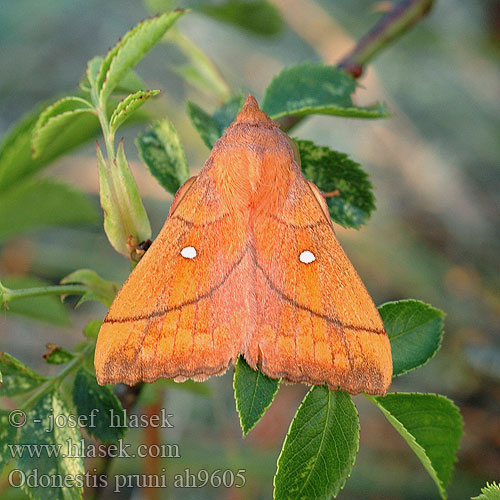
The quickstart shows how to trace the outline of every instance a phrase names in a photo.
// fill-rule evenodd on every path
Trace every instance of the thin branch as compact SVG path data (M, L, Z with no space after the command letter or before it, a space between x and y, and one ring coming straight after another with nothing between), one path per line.
M93 490L93 500L99 500L106 495L110 469L116 454L109 454L109 445L106 445L106 454L102 458L94 473L98 479L96 482L97 486ZM117 384L114 389L114 391L120 402L124 410L128 413L136 404L142 389L144 387L144 383L140 382L134 386L130 386L123 384ZM125 499L129 498L134 490L131 488L122 493L122 498ZM100 480L104 478L104 482Z
M0 303L7 307L9 302L16 299L29 298L50 295L84 295L88 290L87 286L70 284L66 285L59 285L39 287L12 290L5 287L0 284Z
M354 48L337 66L342 68L351 74L354 78L358 78L363 72L364 66L381 50L399 38L424 17L425 17L432 7L434 0L401 0L376 24L372 30L368 33L358 42Z
M91 343L85 344L85 346L59 373L49 378L43 388L32 396L22 405L21 409L25 411L29 409L38 401L55 387L56 387L70 374L83 364L87 355L91 354L95 346Z

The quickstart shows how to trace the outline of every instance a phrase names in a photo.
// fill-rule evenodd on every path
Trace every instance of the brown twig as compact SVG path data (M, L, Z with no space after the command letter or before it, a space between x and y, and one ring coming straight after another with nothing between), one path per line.
M338 63L338 67L343 68L355 78L361 76L365 65L370 60L381 50L408 31L413 26L423 18L430 10L435 0L401 0L386 14L382 18L356 45L350 53Z
M338 189L335 189L335 190L328 192L322 192L323 196L323 197L328 198L332 198L340 195L340 193Z
M142 389L144 383L140 383L134 386L130 386L123 384L118 384L115 388L115 393L119 400L122 406L128 413L135 405ZM108 454L100 460L95 472L96 476L106 480L102 482L98 480L96 482L97 487L93 488L93 500L99 500L106 490L105 484L107 484L109 479L109 471L114 457ZM123 498L127 498L127 495L132 493L132 489L128 493L124 491Z

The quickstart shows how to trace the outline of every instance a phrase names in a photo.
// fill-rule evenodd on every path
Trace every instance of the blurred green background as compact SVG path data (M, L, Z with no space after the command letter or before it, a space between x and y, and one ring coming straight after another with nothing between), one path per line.
M390 390L433 392L449 395L460 407L465 420L465 433L449 495L452 500L476 495L487 480L500 480L500 31L500 1L438 0L428 18L377 57L360 80L358 103L385 100L394 116L389 120L368 121L318 116L302 122L292 135L348 153L371 174L378 209L361 231L338 229L339 239L377 303L404 298L417 298L444 310L448 314L442 351L424 368L395 380ZM104 53L133 25L167 3L163 0L85 0L3 0L0 4L0 135L39 102L74 90L91 56ZM178 443L182 457L161 462L169 477L184 470L246 469L246 486L241 489L170 489L167 493L142 489L107 495L119 498L228 499L270 499L275 463L290 421L307 389L303 386L283 386L267 415L243 441L233 401L231 373L209 380L210 395L204 396L156 383L142 395L142 408L149 408L157 395L174 418L175 427L160 435L161 442ZM180 19L179 28L211 57L232 88L250 92L260 99L271 78L284 66L307 60L336 63L377 20L390 3L361 0L272 0L278 14L250 15L243 23L253 31L194 12ZM106 279L124 281L129 264L110 248L100 225L85 227L44 229L0 242L0 277L30 275L55 283L75 269L92 268ZM361 444L353 473L339 497L345 499L437 499L434 485L408 447L373 406L355 396L361 419ZM44 366L42 355L48 341L70 348L81 339L81 329L88 320L105 315L105 308L90 302L74 311L53 301L45 307L45 323L3 311L0 320L0 348L47 374L55 367ZM188 98L210 111L217 105L216 99L187 84L172 68L184 59L173 45L159 44L136 69L150 88L162 89L162 96L148 109L159 117L167 115L180 132L192 170L200 169L209 153L188 121L184 104ZM125 147L156 235L165 219L171 199L141 165L133 140L144 124L125 129ZM76 186L90 195L98 209L97 172L94 145L90 144L57 161L46 173ZM113 474L149 473L145 461L124 458L113 463ZM5 473L0 479L1 498L25 498L20 491L9 489ZM141 431L130 431L126 439L132 443L149 439ZM53 315L60 316L64 310L67 324L53 325Z

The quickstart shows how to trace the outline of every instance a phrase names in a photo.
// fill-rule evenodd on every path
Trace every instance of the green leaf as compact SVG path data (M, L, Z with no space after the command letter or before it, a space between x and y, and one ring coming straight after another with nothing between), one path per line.
M80 84L80 86L84 91L91 92L91 88L95 90L92 96L94 104L98 106L98 101L94 102L94 95L97 94L97 80L100 68L104 58L101 56L96 56L88 62L85 79ZM128 94L137 92L143 89L145 85L143 81L136 72L130 70L121 80L114 89L114 93L123 93Z
M97 87L97 80L100 68L102 64L103 58L102 56L96 56L88 61L84 80L80 82L80 88L89 92L92 90L96 91Z
M193 125L208 148L211 149L221 135L220 126L216 120L197 105L187 100L187 109L188 115Z
M0 190L10 185L10 176L14 179L20 178L25 171L35 170L38 162L32 159L31 146L32 131L34 126L38 119L42 107L37 106L34 110L27 114L11 127L3 138L0 148ZM3 182L7 177L7 183ZM34 166L29 164L34 162ZM19 170L21 170L21 175L19 175Z
M203 91L214 95L219 99L224 101L230 97L230 88L221 75L217 68L206 54L189 39L183 35L179 30L171 29L168 35L168 41L176 44L186 57L188 62L172 68L176 73L193 86Z
M97 81L97 86L101 106L103 106L114 89L123 78L146 54L163 36L170 27L183 13L180 9L176 11L160 15L141 22L127 33L108 53L102 62Z
M72 126L78 116L82 114L89 114L97 120L94 110L91 104L87 101L78 97L71 96L59 100L44 110L40 115L33 129L32 145L33 155L37 159L62 133Z
M21 182L16 183L13 187L2 194L0 198L0 242L12 237L34 229L51 226L72 226L97 223L99 219L98 213L93 205L85 195L74 188L55 180L48 178L39 179L29 178Z
M228 100L214 112L213 117L217 123L219 127L219 137L224 133L226 128L232 123L241 109L245 99L241 93L232 97Z
M103 321L101 320L93 320L89 322L88 322L84 328L83 332L86 337L92 339L97 339L98 333L102 325Z
M295 140L299 150L302 171L305 177L311 181L325 194L330 215L335 222L343 226L359 229L361 225L366 223L372 211L375 207L371 184L368 176L361 168L359 164L350 159L348 155L331 150L324 146L316 146L312 141L300 140Z
M86 428L88 432L101 441L105 443L116 442L123 437L127 428L123 427L111 426L119 418L120 422L125 422L125 413L118 399L108 387L98 385L95 376L90 374L86 369L80 369L77 373L75 378L73 392L73 398L75 406L79 415L84 418L87 423Z
M204 142L210 150L215 143L224 133L226 128L233 122L236 116L241 109L244 100L243 95L239 94L231 98L214 112L213 116L210 115L197 105L191 102L187 101L187 111L193 125L200 135Z
M41 112L35 125L34 134L35 136L42 129L52 120L68 113L81 111L80 110L93 112L93 107L91 103L85 99L75 96L66 96L56 101L47 107Z
M384 106L380 104L368 107L358 107L353 104L351 94L355 91L357 83L349 74L335 67L322 64L316 64L304 63L286 68L273 79L266 90L263 101L262 108L273 120L287 116L303 116L313 114L322 114L361 118L377 118L389 116Z
M0 388L0 396L5 396L10 397L29 392L43 384L48 379L34 371L15 358L4 352L0 352L0 368L3 378Z
M40 107L37 107L17 123L5 137L0 149L0 191L4 191L12 186L16 181L32 174L50 164L57 158L94 137L100 132L100 126L98 120L93 114L87 113L80 114L74 118L67 128L62 129L57 137L43 149L39 157L33 159L31 145L33 129L40 113Z
M77 306L84 302L92 300L99 301L108 307L110 306L114 298L120 287L118 283L107 281L100 277L95 271L88 269L82 269L73 272L61 280L61 284L77 283L82 284L88 288L88 291L83 294L79 300Z
M283 23L277 8L265 0L225 0L227 1L215 3L203 3L196 9L213 18L239 27L251 32L261 35L275 35L282 31Z
M128 258L132 249L130 245L138 244L151 238L151 229L148 218L139 194L138 189L127 162L125 155L122 141L119 146L116 158L110 166L106 163L98 146L97 151L100 188L100 199L104 214L104 229L109 241L115 250Z
M243 435L246 435L261 419L273 401L280 385L280 379L272 379L268 377L259 370L254 370L248 365L244 359L240 356L236 362L233 381L234 395Z
M52 364L57 365L65 364L72 360L75 356L74 354L67 350L57 345L49 342L46 346L46 351L43 355L43 357L48 364Z
M10 302L5 312L7 315L11 314L15 314L51 324L62 326L68 326L70 322L67 308L61 301L58 296L43 296L27 298L20 298ZM6 276L2 278L2 283L9 288L18 289L40 287L51 285L49 282L30 276Z
M173 125L166 120L155 122L151 128L137 136L136 141L140 156L142 160L147 166L151 173L168 192L175 194L179 188L189 178L189 169L183 147L179 136Z
M404 374L421 366L428 362L440 348L443 334L444 319L445 315L442 311L420 301L414 300L402 300L395 302L389 302L379 307L379 312L390 340L393 362L393 376Z
M496 482L490 483L492 484L487 483L485 488L481 488L481 495L472 498L471 500L500 500L500 487Z
M81 476L85 473L82 456L83 452L81 441L82 437L78 428L69 425L63 426L51 425L52 419L56 420L67 418L70 413L70 409L61 397L58 391L54 390L40 399L28 414L26 423L20 430L18 451L24 447L22 456L18 458L18 468L24 472L27 477L38 475L38 477L63 478ZM35 483L31 488L26 483L23 487L32 500L80 500L84 489L75 485L71 487L55 488L45 487L39 483ZM60 453L56 452L60 446ZM32 451L32 456L28 451Z
M274 482L274 500L314 499L319 500L328 500L339 493L350 473L354 463L359 443L359 422L357 412L350 396L342 391L333 392L324 386L315 386L309 391L293 419L278 460L278 466Z
M10 411L2 410L0 408L0 473L7 462L12 458L8 445L11 445L15 443L17 435L17 426L11 425L9 419Z
M141 91L128 95L125 99L121 100L117 107L115 109L110 119L110 126L112 133L115 133L116 131L123 122L128 119L131 114L141 106L151 97L158 95L161 91L157 90Z
M388 420L406 441L422 463L424 467L436 484L442 498L446 499L446 488L451 479L453 467L462 434L463 421L458 408L450 400L443 396L431 394L405 393L393 393L384 397L378 396L366 396L379 407Z

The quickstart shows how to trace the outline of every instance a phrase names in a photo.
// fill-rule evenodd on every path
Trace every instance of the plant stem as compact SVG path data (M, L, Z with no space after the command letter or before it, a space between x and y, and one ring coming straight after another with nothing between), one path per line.
M130 386L123 384L117 384L114 389L114 391L122 406L127 412L135 406L139 397L141 391L144 386L143 381L134 386ZM108 477L109 472L115 455L109 454L108 449L110 448L106 448L106 455L102 457L101 463L97 470L94 473L96 477ZM94 490L93 500L100 500L106 493L106 487L100 482ZM132 493L134 489L128 489L126 493L123 495L123 499L127 499Z
M355 78L359 78L362 74L365 66L377 53L395 41L405 33L425 16L430 10L435 0L400 0L356 45L353 50L336 65L345 70ZM282 130L286 132L290 130L303 120L306 116L288 116L277 120Z
M87 287L83 285L69 284L67 285L59 285L12 290L2 286L0 286L0 303L7 304L12 300L24 298L29 298L48 295L83 295L88 291Z
M392 9L358 42L354 48L337 66L349 72L353 77L358 78L362 74L364 67L377 53L406 32L429 12L435 0L402 0L396 3Z
M115 158L114 135L111 131L109 126L107 117L105 111L102 107L97 107L97 113L102 130L105 142L107 155L108 164L111 166Z
M75 356L58 374L52 377L47 381L45 386L26 401L21 408L21 410L26 411L55 387L59 385L66 377L83 363L87 355L91 353L95 347L93 343L87 343L82 351Z

